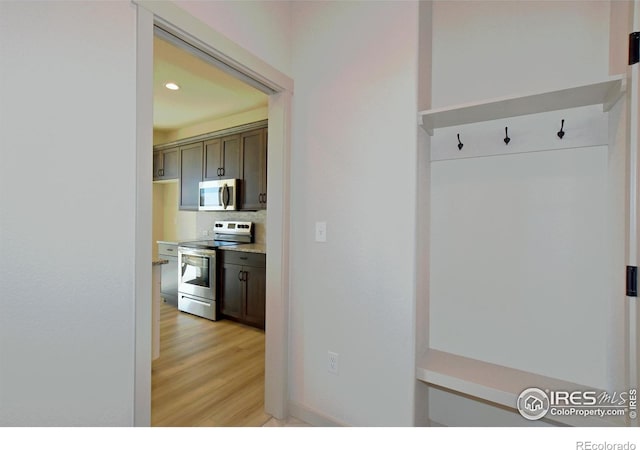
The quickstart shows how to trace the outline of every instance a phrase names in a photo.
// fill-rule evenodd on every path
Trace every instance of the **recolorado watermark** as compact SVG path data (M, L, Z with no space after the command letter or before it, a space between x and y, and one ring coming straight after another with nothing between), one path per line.
M620 443L606 442L578 441L576 443L576 450L636 450L636 444L629 442Z
M524 418L530 420L538 420L547 416L551 418L556 417L570 416L603 418L615 416L626 416L633 421L637 416L637 389L629 389L628 391L614 392L584 390L569 391L542 389L534 387L523 390L517 400L517 409ZM585 450L615 450L619 447L580 447ZM621 447L620 450L628 450Z

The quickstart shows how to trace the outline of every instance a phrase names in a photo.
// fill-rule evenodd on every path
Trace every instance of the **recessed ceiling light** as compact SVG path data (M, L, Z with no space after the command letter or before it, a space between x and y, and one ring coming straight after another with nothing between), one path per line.
M171 82L169 82L164 85L167 89L174 90L179 90L180 88L180 86L175 83Z

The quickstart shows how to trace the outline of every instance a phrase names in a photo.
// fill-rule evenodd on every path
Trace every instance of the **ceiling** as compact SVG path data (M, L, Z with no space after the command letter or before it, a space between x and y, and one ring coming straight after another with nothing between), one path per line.
M265 106L268 104L268 96L261 92L186 51L177 47L158 37L154 37L154 116L153 120L154 130L166 131L178 129L195 123L219 118ZM164 84L171 81L179 85L181 89L174 91L165 88Z

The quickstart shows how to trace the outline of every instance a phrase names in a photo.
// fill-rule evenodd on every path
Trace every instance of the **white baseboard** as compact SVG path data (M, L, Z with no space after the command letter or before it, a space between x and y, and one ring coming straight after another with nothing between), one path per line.
M313 409L294 401L289 401L289 415L316 427L348 427L349 425L337 419L319 412Z
M446 425L444 425L435 421L431 420L429 422L429 427L446 427Z

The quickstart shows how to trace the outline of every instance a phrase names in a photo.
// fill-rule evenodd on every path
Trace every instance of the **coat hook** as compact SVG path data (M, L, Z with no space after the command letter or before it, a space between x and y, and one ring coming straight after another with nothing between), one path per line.
M563 130L565 120L563 119L562 118L561 124L561 128L557 135L561 140L565 134L565 132Z
M505 127L505 136L506 136L504 140L505 144L508 145L511 139L509 138L508 133L508 127Z
M463 147L463 143L460 140L460 134L457 134L458 142L458 148L460 151Z

